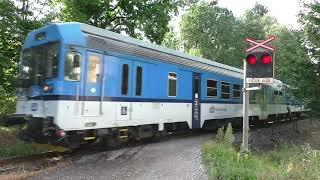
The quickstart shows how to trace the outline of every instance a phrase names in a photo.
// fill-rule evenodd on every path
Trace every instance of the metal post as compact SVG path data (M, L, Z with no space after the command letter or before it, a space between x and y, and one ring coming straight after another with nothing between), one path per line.
M245 59L244 62L244 68L243 75L244 73L243 80L243 139L242 150L247 152L248 151L249 151L248 143L249 139L249 124L248 113L249 95L249 91L247 90L248 86L247 82L246 84L246 79L247 63Z

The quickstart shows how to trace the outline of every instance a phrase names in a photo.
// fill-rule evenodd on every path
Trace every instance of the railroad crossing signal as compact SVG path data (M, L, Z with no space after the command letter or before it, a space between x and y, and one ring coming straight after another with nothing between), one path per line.
M249 88L249 83L272 83L274 74L274 48L269 45L269 41L270 42L276 38L272 36L264 40L255 40L247 38L246 41L250 43L253 46L247 49L246 50L246 58L244 61L244 65L243 98L243 140L242 145L243 151L249 151L249 119L248 115L249 99L249 91L258 90L262 87L253 87Z
M246 49L246 59L247 63L246 74L246 82L249 83L262 83L266 84L269 83L273 83L274 71L274 51L275 49L268 44L270 42L275 39L275 36L271 36L265 40L256 40L247 38L246 41L253 45L253 46Z

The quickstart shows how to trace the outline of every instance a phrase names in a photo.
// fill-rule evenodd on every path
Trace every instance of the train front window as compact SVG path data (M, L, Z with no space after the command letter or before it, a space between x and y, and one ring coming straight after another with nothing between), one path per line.
M89 82L96 83L100 77L100 61L101 61L99 56L94 55L90 55L89 57L89 61L87 78L87 82Z
M80 77L81 69L80 70L81 64L81 59L79 54L78 53L70 52L71 53L67 53L65 61L64 72L64 79L68 81L80 81Z
M22 79L26 79L30 80L35 84L39 84L42 80L50 78L54 78L57 77L58 73L59 51L59 43L51 43L43 45L42 45L30 48L23 50L22 55L22 59L20 69L20 78Z

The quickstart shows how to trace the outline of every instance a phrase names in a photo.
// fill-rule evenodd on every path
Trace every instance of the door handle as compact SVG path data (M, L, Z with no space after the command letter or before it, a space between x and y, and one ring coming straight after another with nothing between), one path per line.
M101 85L100 90L100 115L104 114L103 113L103 105L104 93L105 79L105 74L103 73L101 78L100 79L100 87Z

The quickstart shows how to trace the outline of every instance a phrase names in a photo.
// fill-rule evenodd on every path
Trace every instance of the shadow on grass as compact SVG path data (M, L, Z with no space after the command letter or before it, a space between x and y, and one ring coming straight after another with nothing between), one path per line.
M8 158L13 157L24 156L36 153L40 152L39 151L39 150L30 144L19 140L18 138L17 140L17 134L18 130L17 128L13 128L1 127L0 125L0 158Z

